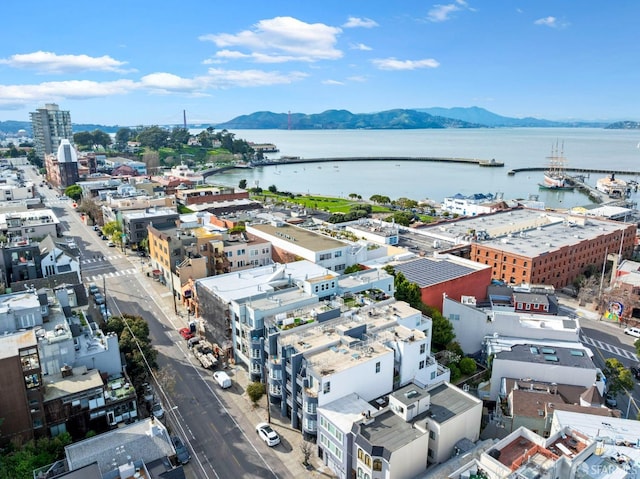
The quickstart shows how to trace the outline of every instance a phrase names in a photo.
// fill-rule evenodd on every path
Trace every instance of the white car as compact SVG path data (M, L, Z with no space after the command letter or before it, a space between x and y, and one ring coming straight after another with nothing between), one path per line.
M230 378L226 372L222 371L217 371L213 373L214 380L218 383L218 384L221 388L225 389L231 387L232 383L231 379Z
M256 427L256 431L260 438L270 447L278 445L281 442L280 437L276 431L267 423L259 423Z

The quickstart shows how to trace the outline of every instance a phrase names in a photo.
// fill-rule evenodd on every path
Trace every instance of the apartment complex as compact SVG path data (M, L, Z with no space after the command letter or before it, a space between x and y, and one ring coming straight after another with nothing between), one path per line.
M60 110L57 104L51 103L30 113L30 118L32 123L35 151L38 158L44 160L45 155L56 152L62 139L73 141L72 125L69 111Z

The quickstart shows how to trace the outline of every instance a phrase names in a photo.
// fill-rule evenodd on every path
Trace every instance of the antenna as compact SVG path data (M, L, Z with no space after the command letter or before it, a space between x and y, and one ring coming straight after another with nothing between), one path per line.
M186 131L187 127L186 110L183 110L183 120L184 128Z

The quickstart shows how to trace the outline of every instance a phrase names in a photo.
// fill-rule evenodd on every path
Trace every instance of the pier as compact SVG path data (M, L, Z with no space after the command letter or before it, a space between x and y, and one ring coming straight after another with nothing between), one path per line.
M385 161L390 163L395 162L435 162L454 163L474 165L482 167L504 167L504 163L494 160L461 158L449 157L346 157L324 158L304 158L287 156L277 160L265 160L253 162L251 167L273 166L293 164L319 163L326 162L342 162L365 161ZM220 168L212 168L197 172L205 178L220 172L231 169L236 168L236 166L231 166Z
M601 173L607 175L616 174L614 175L631 176L640 176L640 171L613 170L609 169L578 168L568 168L563 169L568 172L585 173ZM516 168L508 171L508 175L513 176L518 173L525 172L540 171L544 171L548 170L548 166L543 167L536 167Z

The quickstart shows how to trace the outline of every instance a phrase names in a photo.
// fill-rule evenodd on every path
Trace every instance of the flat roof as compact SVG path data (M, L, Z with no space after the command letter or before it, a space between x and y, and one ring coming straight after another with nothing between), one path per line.
M577 430L589 437L593 439L598 437L611 439L614 443L625 441L635 445L640 437L640 422L634 419L625 419L614 417L603 417L575 412L558 410L554 412L554 422L558 425L560 429L567 427Z
M406 422L403 418L388 410L372 418L374 419L368 424L364 422L359 422L359 435L369 442L373 446L379 446L390 452L398 450L422 436L426 433L414 428L412 423Z
M578 216L566 213L542 211L524 207L496 213L461 219L422 228L418 231L422 234L436 238L445 238L456 244L469 244L474 241L472 232L478 233L484 231L488 235L488 239L479 239L475 241L478 245L486 245L513 254L535 257L543 253L596 238L603 235L631 228L635 225L590 217Z
M279 223L279 227L271 224L253 224L247 227L249 234L253 230L257 230L261 232L301 247L313 251L318 252L347 247L348 243L343 242L310 230L298 227L285 223Z
M363 417L363 413L368 412L373 415L377 409L359 397L356 393L352 393L318 408L318 413L326 417L332 423L338 427L342 431L347 433L351 431L352 425Z
M534 345L528 344L517 344L512 346L510 350L504 350L497 353L495 359L518 361L529 363L546 364L550 366L561 366L588 369L595 369L595 365L585 350L576 348L570 348L555 346L547 346L539 344Z
M98 369L87 370L85 366L73 368L71 376L63 377L61 373L49 374L43 377L45 388L44 401L50 401L92 389L101 389L104 384Z
M37 340L34 330L29 330L27 331L21 331L3 335L0 336L0 359L10 358L18 355L18 350L28 347L33 347L37 346Z
M277 281L281 282L289 279L293 282L327 274L327 269L307 260L290 263L269 265L200 279L195 284L209 290L224 301L242 300L254 296L262 296L266 292L275 290L270 284Z
M456 416L461 414L481 404L481 401L465 393L447 382L428 390L431 397L431 403L429 409L429 418L432 420L441 424Z

